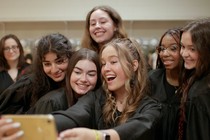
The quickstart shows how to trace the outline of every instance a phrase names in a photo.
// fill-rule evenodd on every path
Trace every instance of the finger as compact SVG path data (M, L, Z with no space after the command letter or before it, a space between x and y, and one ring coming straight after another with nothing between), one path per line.
M6 119L2 118L1 120L0 118L0 127L6 124L12 123L14 121L11 119Z
M6 124L0 127L0 132L1 136L6 135L4 136L9 136L17 132L18 131L20 127L20 123L13 123L9 124Z
M2 140L19 140L24 134L25 133L21 130L22 131L19 131L9 136L6 136L2 137Z
M66 130L62 132L59 134L59 138L61 138L63 140L65 138L71 137L75 137L76 135L76 134L73 129L69 129L67 130Z

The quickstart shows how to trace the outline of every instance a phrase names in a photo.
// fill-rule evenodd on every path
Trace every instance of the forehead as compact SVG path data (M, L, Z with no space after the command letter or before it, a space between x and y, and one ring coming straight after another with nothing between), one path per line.
M80 60L76 63L75 67L85 70L96 70L96 66L95 63L87 59L83 59L85 60Z
M11 44L16 44L17 46L17 42L12 38L9 38L5 40L5 46Z
M172 43L176 43L176 41L172 35L170 34L166 34L163 38L161 43L170 43L168 44Z
M102 10L99 9L95 11L91 14L90 19L91 20L102 18L107 18L111 19L108 13Z
M107 45L109 46L106 46L103 50L101 54L101 58L104 59L108 57L117 56L118 56L116 49L111 45Z
M52 52L49 52L45 54L43 58L43 60L47 61L51 61L57 59L58 58L56 53Z
M189 32L183 32L181 38L181 42L184 44L188 44L192 45L191 33Z

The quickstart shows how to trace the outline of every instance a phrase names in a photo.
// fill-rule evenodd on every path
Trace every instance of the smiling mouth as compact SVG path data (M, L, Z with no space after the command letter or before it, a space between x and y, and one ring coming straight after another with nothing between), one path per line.
M111 81L115 79L117 77L109 77L108 76L107 81Z

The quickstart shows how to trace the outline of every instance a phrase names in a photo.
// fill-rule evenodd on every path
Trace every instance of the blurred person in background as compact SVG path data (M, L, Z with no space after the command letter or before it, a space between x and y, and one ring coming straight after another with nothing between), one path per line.
M24 51L19 39L16 35L12 34L8 34L8 35L3 36L0 41L0 83L0 95L1 95L3 91L18 80L21 76L25 74L30 73L30 67L28 63L27 64L24 58Z

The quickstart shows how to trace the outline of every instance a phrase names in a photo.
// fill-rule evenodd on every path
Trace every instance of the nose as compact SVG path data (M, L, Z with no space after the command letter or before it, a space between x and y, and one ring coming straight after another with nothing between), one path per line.
M56 64L52 64L51 71L53 73L55 73L59 71L59 69Z
M181 49L180 53L182 57L186 57L190 55L189 54L187 50L185 49Z
M15 51L11 48L9 48L9 52L13 52Z
M81 75L80 80L84 82L88 81L87 80L86 74L84 73L82 74Z
M162 55L164 56L168 56L169 54L168 50L166 49L162 51Z
M97 21L95 27L101 27L101 24L98 22Z
M110 63L109 65L108 63L104 65L103 68L104 71L109 71L110 69Z

